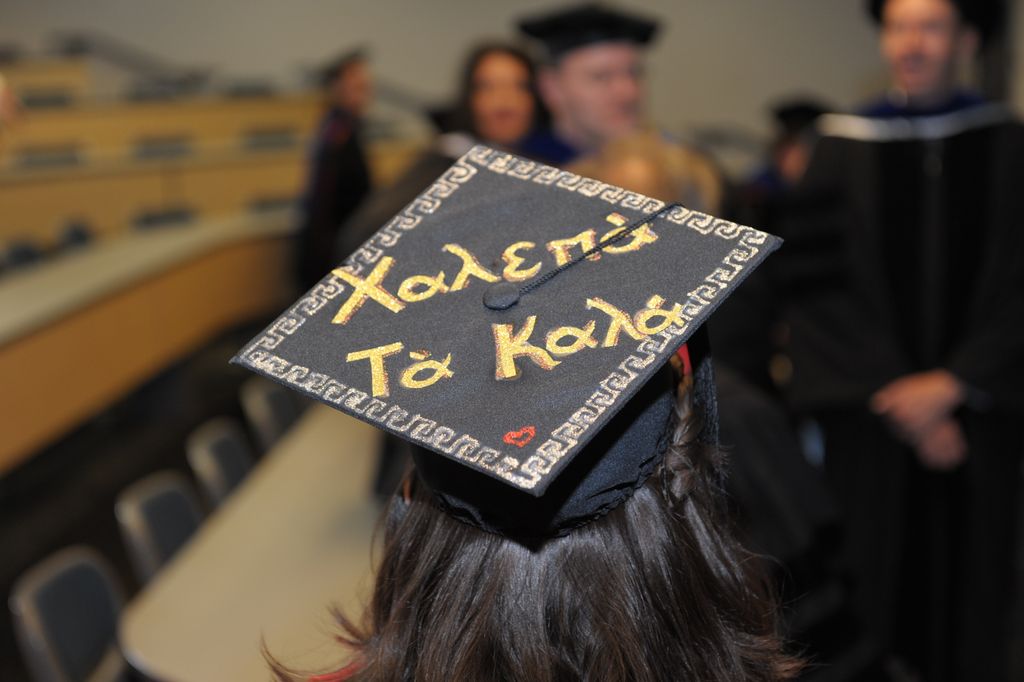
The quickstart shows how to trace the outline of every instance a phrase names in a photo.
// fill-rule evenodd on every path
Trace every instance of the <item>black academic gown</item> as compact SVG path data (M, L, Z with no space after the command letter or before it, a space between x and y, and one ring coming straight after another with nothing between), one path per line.
M776 228L788 241L772 265L785 281L793 367L791 397L796 408L815 416L825 431L826 470L846 515L846 564L856 584L860 612L878 638L921 670L925 680L1004 680L1021 455L1024 445L1019 426L1024 402L1024 128L999 109L982 106L940 116L883 120L828 116L799 196ZM912 452L867 407L872 393L904 374L945 367L970 387L969 403L956 413L968 441L967 463L953 473L935 473L921 468Z
M449 168L462 153L456 154L441 144L436 144L417 158L407 170L392 185L374 191L352 214L339 231L338 238L334 245L335 259L339 264L384 226ZM466 152L472 146L471 142L457 148Z
M336 108L328 112L321 124L312 149L307 187L302 207L302 220L298 234L297 254L298 276L303 289L309 289L338 263L334 259L334 248L342 225L368 194L371 186L369 171L360 135L358 120L346 111Z

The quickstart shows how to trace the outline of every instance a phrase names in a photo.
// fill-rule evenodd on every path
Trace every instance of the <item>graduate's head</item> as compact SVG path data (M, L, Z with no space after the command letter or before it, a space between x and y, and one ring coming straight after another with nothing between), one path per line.
M978 0L872 0L868 8L881 26L880 40L881 52L889 67L893 86L904 93L909 101L930 104L946 97L955 86L960 68L974 56L978 49L983 32L989 31L990 11L980 11L979 6L993 4Z
M682 677L703 680L783 680L793 678L800 664L782 653L764 583L755 577L754 561L730 535L724 515L723 464L720 451L697 438L702 426L689 391L684 391L669 425L668 445L650 476L610 511L555 536L524 541L499 532L485 531L442 506L421 472L413 471L386 511L381 561L371 603L361 625L341 617L343 639L356 649L363 668L353 679L429 679L530 681L586 680L654 682Z
M361 622L336 611L340 632L337 639L352 650L355 670L347 680L501 680L507 682L556 682L564 680L600 680L604 682L658 682L683 677L693 680L775 682L795 678L803 663L785 653L776 628L773 600L755 559L738 544L729 530L723 486L726 467L721 450L701 438L703 418L691 384L666 403L663 391L649 391L638 399L640 412L653 400L669 407L665 446L647 477L617 495L620 504L549 536L517 537L494 525L485 530L470 516L456 515L419 469L410 471L384 511L380 559L371 600ZM295 682L310 676L291 674L272 661L279 680ZM478 511L502 506L481 496L471 503ZM432 453L419 453L417 463L429 462Z
M365 667L361 679L664 680L681 673L696 680L777 679L782 658L771 624L771 607L747 578L745 556L722 517L715 385L704 321L780 241L769 234L478 145L240 352L235 361L407 440L414 446L415 477L390 506L385 546L366 629L345 628ZM684 356L682 410L677 405L677 384L667 364Z
M345 110L356 116L364 116L372 103L373 95L373 82L366 54L360 49L343 54L332 61L324 70L322 76L322 83L331 105Z
M520 30L544 44L547 60L539 75L540 92L552 115L556 130L572 143L585 149L595 149L611 140L636 130L642 121L645 96L644 77L644 50L658 29L655 22L595 5L589 5L520 22Z

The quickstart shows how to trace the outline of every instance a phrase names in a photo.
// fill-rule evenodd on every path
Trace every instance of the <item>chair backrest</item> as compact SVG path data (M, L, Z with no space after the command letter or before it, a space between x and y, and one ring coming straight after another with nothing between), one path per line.
M240 425L233 418L221 417L206 422L190 434L186 444L186 452L189 463L211 507L219 505L244 478L252 467L253 459L252 451Z
M133 484L119 495L114 511L139 582L144 584L183 546L202 522L202 512L196 495L190 483L182 474L170 470L152 474Z
M88 223L76 220L67 223L60 233L57 240L57 249L63 251L67 251L84 247L94 240L94 231Z
M261 377L252 377L242 385L240 394L243 412L261 447L265 450L269 449L288 429L300 416L302 409L299 399L289 390Z
M33 265L43 260L46 255L41 245L28 239L18 239L9 243L3 256L5 262L5 266L12 269Z
M117 619L123 603L122 591L108 563L96 551L84 546L73 546L59 551L23 573L14 584L9 600L17 641L27 668L36 682L103 682L123 679L127 666L116 642Z

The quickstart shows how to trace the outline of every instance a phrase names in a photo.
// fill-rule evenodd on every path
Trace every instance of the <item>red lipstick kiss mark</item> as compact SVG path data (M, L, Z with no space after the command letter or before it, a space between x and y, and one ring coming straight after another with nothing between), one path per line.
M521 448L528 444L536 435L536 429L533 425L523 427L516 431L509 431L503 436L503 440L506 444L513 445Z

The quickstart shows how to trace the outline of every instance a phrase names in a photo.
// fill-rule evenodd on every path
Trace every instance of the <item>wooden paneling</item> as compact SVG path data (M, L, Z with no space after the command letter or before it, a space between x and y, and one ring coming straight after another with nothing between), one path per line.
M299 199L306 182L306 148L302 146L280 151L250 151L162 161L137 161L92 165L63 169L0 172L0 244L15 238L28 238L50 246L70 220L83 220L101 237L115 235L131 229L132 221L143 212L182 208L192 209L200 220L249 210L259 200ZM419 154L423 145L414 141L375 142L368 146L369 165L376 186L384 187L393 182Z
M4 65L1 70L8 86L19 96L30 97L37 93L66 93L73 99L79 99L88 95L92 84L87 62L83 59L71 58L59 59L31 59Z
M206 163L184 166L172 176L168 186L168 200L170 204L178 203L194 208L202 215L220 215L248 210L256 200L267 199L298 198L302 190L305 172L305 158L299 153L265 153L254 153L217 163Z
M25 176L14 181L0 182L0 243L13 238L24 237L50 244L69 220L75 219L87 222L98 236L110 236L128 228L135 216L144 210L155 210L167 205L166 172L154 164L146 167L140 165L133 171L92 172L80 170Z
M277 237L227 244L116 292L30 334L0 347L0 434L0 474L114 402L170 364L237 323L278 310L290 295L290 252L286 238Z
M60 147L75 147L86 157L94 156L131 158L137 145L146 140L187 139L201 152L206 145L243 144L246 136L254 131L296 130L300 137L312 133L322 108L318 95L305 94L249 99L200 98L153 102L92 102L65 109L28 111L15 128L6 133L0 149L0 164L12 165L27 151Z

